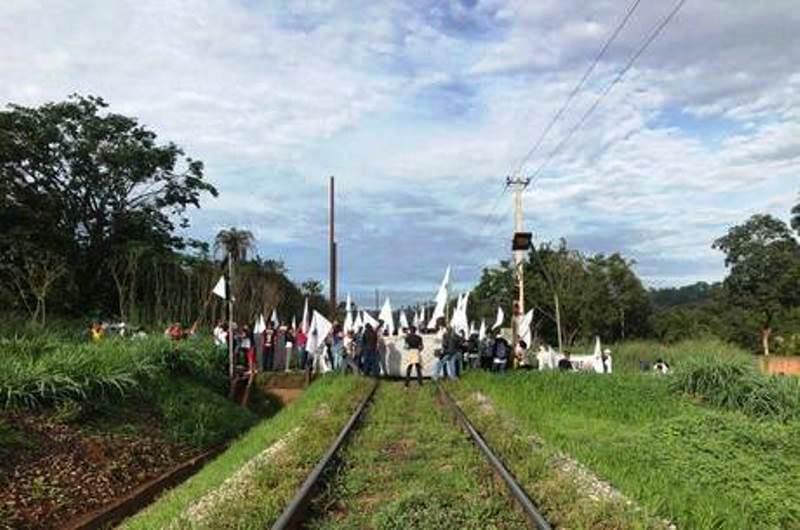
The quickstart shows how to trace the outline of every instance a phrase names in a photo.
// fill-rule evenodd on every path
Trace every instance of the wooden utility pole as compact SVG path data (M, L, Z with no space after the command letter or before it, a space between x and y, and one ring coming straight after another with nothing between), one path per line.
M335 190L334 177L331 175L329 187L329 256L330 260L329 264L330 286L329 284L330 314L330 318L332 322L336 320L337 304L337 263L335 233L335 201L334 203Z
M512 348L516 348L519 334L518 325L519 317L523 316L525 311L524 288L524 264L525 250L515 250L513 253L517 283L518 294L517 299L512 305ZM524 231L523 225L524 223L523 212L523 192L530 183L530 179L518 177L513 178L508 177L506 183L513 193L514 217L514 229L516 234Z

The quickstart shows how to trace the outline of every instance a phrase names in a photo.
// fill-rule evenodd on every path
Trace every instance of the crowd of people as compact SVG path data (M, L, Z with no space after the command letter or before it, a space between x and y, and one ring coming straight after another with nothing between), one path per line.
M434 380L444 378L457 379L467 368L501 373L511 369L524 370L547 367L546 352L550 352L550 368L566 371L580 370L581 365L572 361L567 351L553 360L553 349L540 345L536 355L523 339L513 345L499 332L491 332L482 337L477 333L470 333L447 326L442 318L436 329L419 330L414 326L394 331L402 340L393 342L404 348L402 373L391 373L386 364L389 329L380 319L375 326L368 322L357 329L344 330L338 322L333 322L330 330L325 337L316 337L316 327L306 331L303 326L276 325L268 321L261 330L233 323L231 330L227 322L218 321L212 332L215 345L227 350L230 332L235 362L246 375L261 372L292 371L357 373L367 376L402 375L407 387L414 374L419 385L423 382L423 351L426 341L433 341L433 358L429 373ZM122 324L103 324L96 322L88 329L91 340L98 341L107 334L131 335L131 331ZM197 325L185 329L176 321L164 330L164 336L176 341L197 337ZM603 372L610 372L610 350L604 350L600 360ZM660 358L657 370L665 373L670 369Z

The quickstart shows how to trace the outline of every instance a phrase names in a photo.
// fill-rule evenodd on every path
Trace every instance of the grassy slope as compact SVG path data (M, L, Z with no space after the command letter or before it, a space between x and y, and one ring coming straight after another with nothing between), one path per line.
M184 484L166 494L157 502L124 524L124 528L139 529L165 528L171 524L189 528L189 523L182 521L182 514L193 502L220 485L248 461L296 427L301 427L299 436L294 438L285 459L259 470L258 484L240 502L221 507L213 513L207 524L209 528L262 528L277 517L305 476L325 449L367 387L367 381L361 378L329 377L316 382L295 402L268 421L264 421L252 429L223 454ZM324 403L331 412L323 418L317 412Z
M490 468L444 410L435 402L433 384L404 390L400 384L385 383L379 388L362 427L347 446L344 457L345 464L333 479L331 489L315 503L321 517L309 525L313 528L338 529L365 528L388 529L426 528L526 528L524 521L512 507L503 487L494 481Z
M590 375L549 373L515 374L502 378L482 373L468 375L459 391L461 397L477 389L489 395L495 404L519 420L526 429L575 457L648 509L687 528L800 528L800 424L753 420L741 414L702 407L671 393L662 379L641 375L595 377Z

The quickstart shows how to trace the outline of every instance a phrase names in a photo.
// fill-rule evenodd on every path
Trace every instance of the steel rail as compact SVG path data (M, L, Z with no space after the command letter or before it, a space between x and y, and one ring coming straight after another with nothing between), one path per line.
M483 454L493 469L504 482L512 497L521 510L529 525L539 530L551 530L551 525L538 510L533 502L521 486L482 436L475 428L465 414L441 384L437 383L437 388L442 400L453 414L460 425L469 435L474 443Z
M355 427L362 415L367 405L372 398L379 383L377 379L359 404L354 412L337 437L305 480L293 498L272 526L272 530L283 530L300 528L304 519L310 503L322 476L334 460L338 452Z

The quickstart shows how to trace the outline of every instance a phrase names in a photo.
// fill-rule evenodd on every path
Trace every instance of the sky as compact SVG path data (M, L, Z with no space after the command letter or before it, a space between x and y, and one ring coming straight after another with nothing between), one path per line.
M672 2L642 0L625 28L533 156L525 157L632 3L626 1L546 0L274 1L238 0L1 0L0 11L0 103L36 105L78 93L102 96L115 112L136 116L164 141L174 141L206 165L206 176L221 192L191 214L190 236L210 240L222 227L250 228L261 256L284 259L294 280L327 279L327 185L330 174L336 176L341 298L348 290L361 304L374 305L374 288L393 297L395 305L431 299L447 265L452 265L455 284L464 290L477 281L481 268L509 256L513 199L503 190L506 175L538 175L524 195L525 226L540 241L564 239L586 253L620 253L633 260L646 286L663 287L724 278L723 256L710 245L730 227L755 213L770 213L786 220L800 192L800 15L796 0L690 0L567 142L563 139L673 6Z

